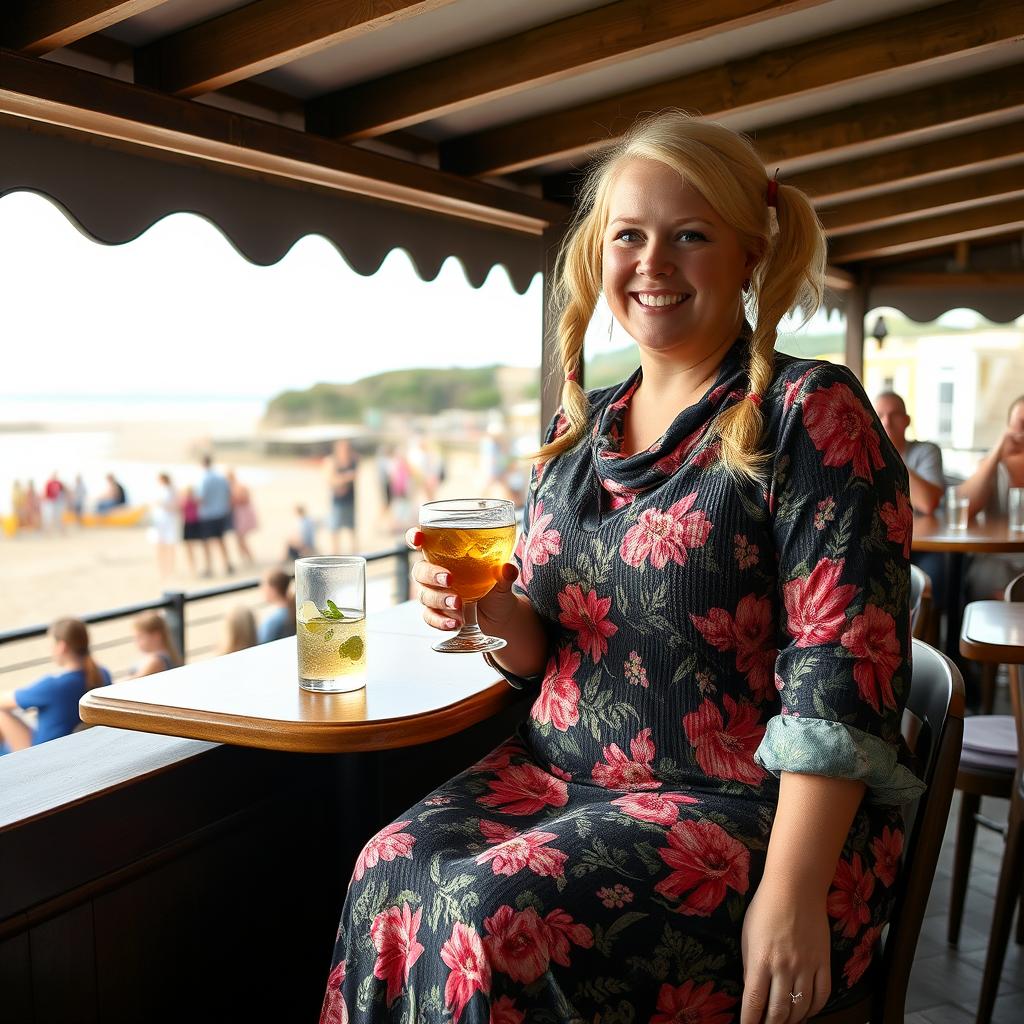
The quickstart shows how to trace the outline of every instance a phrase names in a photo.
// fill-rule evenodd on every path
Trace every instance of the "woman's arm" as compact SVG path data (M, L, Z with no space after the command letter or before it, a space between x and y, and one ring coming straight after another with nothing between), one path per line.
M763 1019L769 1022L796 1022L820 1012L831 992L830 945L827 899L841 850L866 789L863 783L852 780L782 772L778 805L770 838L764 875L745 917L742 934L744 982L741 1024L758 1024Z

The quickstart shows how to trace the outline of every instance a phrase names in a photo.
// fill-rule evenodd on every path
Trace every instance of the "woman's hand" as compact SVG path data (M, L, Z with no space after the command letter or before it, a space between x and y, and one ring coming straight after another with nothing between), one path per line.
M462 626L462 600L450 587L450 572L443 567L422 560L414 563L410 576L421 588L419 599L424 606L423 619L427 624L439 630L454 631ZM500 577L492 590L477 603L478 618L485 633L497 631L500 636L502 626L508 623L519 602L510 589L518 576L517 566L506 562L501 568ZM407 531L406 543L415 550L420 550L423 542L423 531L414 527Z
M829 923L824 900L809 898L807 892L794 892L776 886L765 876L747 909L742 929L741 945L744 975L744 983L740 1024L794 1024L820 1012L829 997L831 989Z

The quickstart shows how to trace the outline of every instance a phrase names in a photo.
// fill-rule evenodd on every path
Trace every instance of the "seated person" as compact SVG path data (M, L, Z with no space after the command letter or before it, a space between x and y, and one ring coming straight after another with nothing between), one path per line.
M224 621L224 634L222 642L217 652L218 656L246 649L254 646L258 643L255 619L250 609L243 605L237 605L229 612Z
M164 671L182 664L182 659L172 638L166 619L158 612L147 612L138 616L133 623L137 647L142 654L142 658L133 669L130 678L137 678Z
M264 573L261 586L262 596L272 608L259 624L257 642L261 644L295 635L296 631L295 605L289 594L291 580L287 573L279 569L271 569Z
M76 619L66 618L53 623L50 634L53 641L52 660L56 670L31 685L0 695L0 754L21 750L70 734L80 722L78 707L80 699L88 690L111 683L110 672L96 664L90 653L88 632L85 624ZM38 710L38 722L34 730L12 711L16 708Z
M298 504L295 508L295 518L292 529L287 540L286 559L292 561L298 558L307 557L315 554L315 524L312 518L308 515L304 506Z
M944 477L941 451L937 445L925 441L907 440L906 433L911 421L902 397L890 390L877 395L874 401L874 408L890 440L900 455L908 471L911 504L916 515L934 515L944 495ZM942 607L945 593L945 556L938 552L916 552L911 554L911 562L921 568L932 581L933 597L937 607Z
M997 442L968 479L958 486L959 493L969 499L969 514L972 518L980 512L986 511L988 518L1008 515L1008 497L1010 488L1024 486L1024 395L1020 395L1009 407L1006 426ZM989 554L973 557L966 573L967 600L995 599L1001 600L1007 584L1024 570L1024 554Z
M106 475L107 486L103 495L97 502L97 510L98 514L104 514L116 508L127 504L127 495L125 489L112 473Z

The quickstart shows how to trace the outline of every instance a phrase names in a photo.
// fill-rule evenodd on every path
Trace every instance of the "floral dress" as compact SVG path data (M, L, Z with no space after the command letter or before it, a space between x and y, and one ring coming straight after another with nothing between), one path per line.
M909 552L912 524L906 472L850 371L830 364L777 356L774 380L763 400L765 467L761 483L739 484L725 471L711 426L717 412L746 394L745 339L731 348L712 388L647 451L625 457L619 450L624 414L642 371L618 387L590 392L592 430L578 446L535 471L517 555L521 585L548 629L550 657L529 717L515 736L416 805L367 843L356 863L341 922L321 1020L506 1024L728 1022L739 1019L742 976L740 927L763 872L782 770L864 780L869 789L844 846L827 900L832 942L833 1006L864 976L889 913L904 839L900 806L923 788L904 761L898 729L909 678ZM565 428L559 415L547 435Z

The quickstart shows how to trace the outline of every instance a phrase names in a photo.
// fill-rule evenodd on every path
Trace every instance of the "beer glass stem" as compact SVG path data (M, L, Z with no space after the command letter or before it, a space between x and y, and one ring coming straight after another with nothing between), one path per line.
M466 601L463 606L463 615L464 623L458 635L460 637L472 637L481 636L482 634L478 624L477 613L477 600Z

